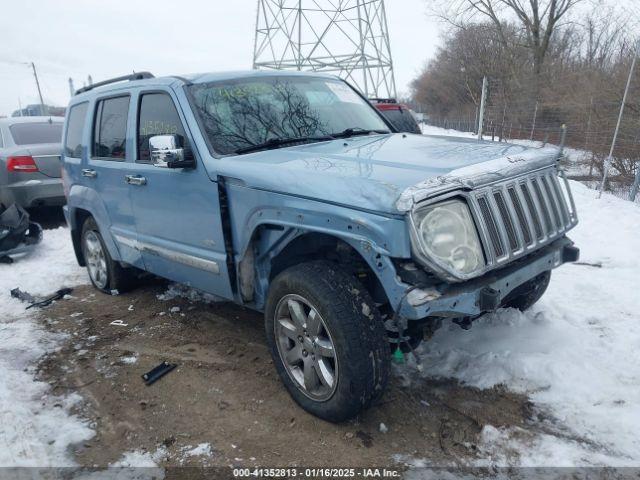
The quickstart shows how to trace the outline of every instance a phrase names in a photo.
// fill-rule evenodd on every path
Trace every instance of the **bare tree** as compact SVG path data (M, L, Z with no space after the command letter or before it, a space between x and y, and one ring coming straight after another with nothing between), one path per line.
M412 84L413 96L415 101L422 105L428 106L432 113L443 117L448 116L449 112L458 110L459 105L470 105L464 115L474 114L475 107L479 106L483 77L488 76L506 85L513 79L518 77L519 72L526 70L527 54L525 47L515 47L505 48L494 26L489 22L470 24L464 29L451 31L447 37L445 45L439 49L434 57ZM514 25L505 25L502 34L508 41L510 45L518 44L518 33Z
M585 158L594 174L601 169L609 150L631 64L635 54L635 43L640 25L639 15L631 15L634 7L640 12L640 6L598 3L598 8L575 11L559 23L549 41L542 66L538 75L532 75L533 61L528 34L520 22L507 22L512 16L506 11L505 2L514 0L481 0L477 5L502 5L500 25L482 15L475 19L458 14L448 17L458 22L459 28L450 28L434 56L412 84L412 100L435 126L471 129L484 75L490 80L487 109L484 116L485 128L501 137L560 142L560 126L566 126L565 145L590 153ZM640 156L640 78L636 76L632 82L612 164L616 174L610 181L625 184L633 180ZM453 0L455 7L459 9L475 0ZM429 0L444 7L444 0Z
M437 15L456 27L464 28L470 23L476 22L480 19L489 20L495 27L498 35L505 48L510 48L514 46L512 37L508 35L508 27L515 23L522 32L520 39L525 47L530 49L533 71L537 76L541 73L544 62L551 46L552 37L561 24L575 6L586 0L426 0L433 8Z

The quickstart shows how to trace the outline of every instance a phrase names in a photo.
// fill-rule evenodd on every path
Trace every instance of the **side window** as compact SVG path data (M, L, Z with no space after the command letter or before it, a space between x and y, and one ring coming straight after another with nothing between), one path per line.
M67 121L67 132L64 147L65 156L75 158L80 158L82 154L82 136L84 128L86 115L88 106L88 101L74 106L70 110Z
M188 149L188 143L185 131L173 101L169 95L164 93L151 93L142 95L140 102L140 108L138 118L137 138L138 154L138 161L146 163L150 162L149 140L151 136L174 134L178 135L183 148Z
M117 160L124 160L126 157L126 142L127 120L130 97L128 96L119 97L100 100L97 106L94 127L93 156L96 157Z

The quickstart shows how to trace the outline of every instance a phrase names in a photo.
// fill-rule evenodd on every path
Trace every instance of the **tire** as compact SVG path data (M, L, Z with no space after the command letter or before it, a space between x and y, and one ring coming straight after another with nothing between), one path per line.
M117 262L112 259L106 247L95 220L90 216L83 224L81 236L81 244L82 252L91 282L96 289L108 294L112 294L115 292L122 293L132 288L135 280L131 272L124 268Z
M518 287L508 294L503 303L503 308L514 308L525 311L532 307L544 294L550 282L551 275L551 271L546 271Z
M332 422L341 422L354 417L380 398L387 386L390 368L390 350L381 316L368 293L357 279L330 262L318 261L296 265L280 273L271 283L265 310L265 322L267 341L277 371L291 396L303 409L320 418Z

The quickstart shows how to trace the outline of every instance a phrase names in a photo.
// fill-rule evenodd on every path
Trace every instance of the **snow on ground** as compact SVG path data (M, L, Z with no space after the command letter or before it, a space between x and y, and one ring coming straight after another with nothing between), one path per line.
M10 297L10 290L17 287L35 296L51 294L63 287L71 287L88 282L85 271L77 266L67 228L44 231L44 240L31 254L17 259L12 265L0 264L0 466L57 466L74 465L68 450L69 445L89 438L94 434L86 423L68 411L80 398L77 394L61 397L51 396L47 383L35 381L35 366L38 360L48 352L55 350L64 337L49 333L33 320L31 311L25 311L25 304L16 299Z
M185 457L202 456L210 456L212 453L211 445L208 443L201 443L196 446L192 448L188 447L183 448L183 453Z
M637 465L640 460L640 348L640 301L638 276L640 271L640 210L636 205L606 194L598 201L596 192L577 182L570 182L576 200L580 223L569 235L581 250L581 262L595 265L565 265L554 271L549 289L540 302L526 313L510 309L483 316L467 332L452 324L438 331L431 341L421 347L426 377L453 377L468 385L485 389L501 383L514 391L527 394L538 409L552 416L538 427L548 433L534 436L519 429L502 430L487 426L483 432L482 460L478 463L563 466L580 465Z
M161 480L165 478L165 469L156 465L166 459L167 455L167 451L165 447L161 447L154 452L150 452L139 450L126 452L122 455L121 459L109 465L107 469L100 469L88 472L83 469L73 472L73 480L110 480L114 479L123 480Z
M160 447L155 452L137 451L126 452L120 460L110 465L112 467L150 468L157 467L157 463L160 462L166 458L168 454L165 447Z
M209 304L224 301L226 300L215 295L200 291L183 284L175 283L170 283L165 292L156 296L160 301L169 301L178 298L184 298L192 302L197 302ZM171 312L174 313L179 312L179 307L176 312Z
M477 138L477 135L472 132L465 132L457 130L451 129L447 129L430 125L421 122L420 126L423 134L428 135L451 136L457 137L472 138Z

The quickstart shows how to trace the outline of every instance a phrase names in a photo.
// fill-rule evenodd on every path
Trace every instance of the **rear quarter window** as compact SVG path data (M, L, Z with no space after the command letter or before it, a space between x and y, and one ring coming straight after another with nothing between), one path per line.
M88 101L74 106L70 110L67 122L67 131L64 148L65 156L76 158L80 158L82 154L82 136L84 128L88 105Z
M9 130L15 144L18 145L28 145L54 143L61 143L62 137L62 130L63 124L58 122L56 123L43 122L41 123L20 123L9 126Z

